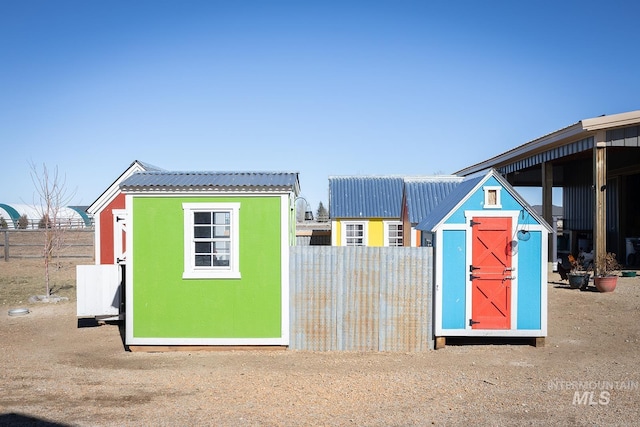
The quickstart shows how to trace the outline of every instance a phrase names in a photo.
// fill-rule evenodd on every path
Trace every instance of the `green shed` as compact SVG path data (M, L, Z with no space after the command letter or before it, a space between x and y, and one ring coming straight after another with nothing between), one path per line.
M125 341L128 346L213 346L220 345L243 346L259 345L286 346L289 341L289 247L295 243L295 222L294 201L299 192L298 172L177 172L155 171L136 173L121 183L120 188L126 196L126 241L127 253L125 287Z

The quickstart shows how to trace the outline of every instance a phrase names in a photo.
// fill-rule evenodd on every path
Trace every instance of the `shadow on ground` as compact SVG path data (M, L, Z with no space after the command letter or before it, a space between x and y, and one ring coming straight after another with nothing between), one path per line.
M535 338L514 338L492 337L446 337L446 346L462 346L485 345L512 345L531 346L535 346Z
M14 413L7 414L0 414L0 426L25 426L48 427L66 427L70 426L70 425L53 422L38 418L33 417L26 415Z
M99 327L105 325L117 325L119 330L120 337L123 345L123 347L126 351L130 351L128 347L125 343L126 338L125 333L125 325L123 321L116 320L112 321L102 321L95 318L79 318L77 321L77 328L90 328ZM0 427L2 424L0 422Z

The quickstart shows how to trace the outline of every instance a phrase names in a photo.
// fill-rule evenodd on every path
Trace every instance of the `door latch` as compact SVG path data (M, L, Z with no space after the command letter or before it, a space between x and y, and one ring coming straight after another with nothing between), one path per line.
M469 319L469 326L473 326L475 324L481 323L478 321L474 321L473 319Z
M470 265L469 267L469 271L472 272L475 270L479 269L481 268L476 266Z

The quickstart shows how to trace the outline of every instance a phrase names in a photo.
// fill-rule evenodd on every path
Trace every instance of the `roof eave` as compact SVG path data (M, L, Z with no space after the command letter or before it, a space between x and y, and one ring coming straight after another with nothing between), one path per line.
M605 115L594 118L582 120L582 125L585 130L589 131L593 131L618 127L623 127L640 123L640 109L635 111L610 115Z
M496 168L504 164L507 164L546 150L563 140L567 143L580 139L581 136L586 136L590 133L584 129L582 123L579 122L572 125L517 147L504 153L456 172L455 175L467 176L491 168Z
M120 186L121 191L128 194L135 193L152 193L156 194L179 193L212 193L216 194L221 193L287 193L296 192L297 186L271 186L267 187L261 186L257 187L245 186Z
M461 170L455 173L457 175L467 176L491 168L497 168L507 164L512 163L526 157L540 153L556 146L568 144L587 137L600 130L616 128L640 124L640 110L617 114L605 115L594 118L584 119L574 124L519 146L511 150L499 155Z
M133 174L137 172L146 171L145 164L135 159L129 166L129 167L122 172L116 180L111 183L91 205L90 204L86 211L90 214L95 215L111 202L118 194L120 190L120 183Z

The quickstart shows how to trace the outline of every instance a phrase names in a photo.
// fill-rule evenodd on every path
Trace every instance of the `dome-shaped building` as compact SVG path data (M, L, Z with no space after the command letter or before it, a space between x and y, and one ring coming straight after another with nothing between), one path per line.
M4 203L0 203L0 227L11 229L38 229L46 209L26 204ZM80 206L59 207L56 220L57 225L63 228L84 228L93 226L93 218L84 210L87 208ZM26 221L20 218L25 217Z

